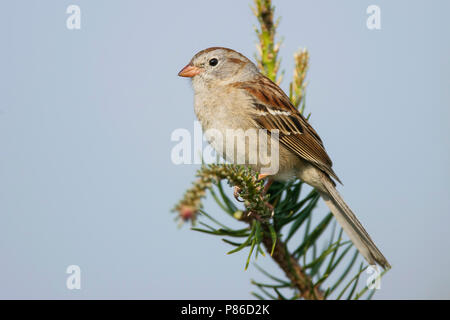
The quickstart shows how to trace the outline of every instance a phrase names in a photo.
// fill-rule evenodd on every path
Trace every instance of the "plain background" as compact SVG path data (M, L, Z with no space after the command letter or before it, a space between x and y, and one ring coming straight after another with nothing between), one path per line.
M244 272L245 253L227 256L228 246L217 238L191 231L188 226L178 229L170 211L194 178L197 165L174 165L169 158L173 145L169 135L177 128L193 129L192 91L188 81L177 77L177 73L198 50L217 45L231 47L250 57L254 55L256 38L253 30L256 20L251 14L249 1L50 1L2 1L0 8L0 197L0 298L68 298L233 299L250 298L250 279L265 279L253 266ZM308 47L311 57L307 93L307 111L312 113L311 122L320 134L334 163L334 168L345 184L340 190L394 267L382 280L382 288L374 297L387 299L430 298L450 298L449 212L450 58L450 3L446 1L331 1L276 1L276 15L282 17L278 33L284 40L281 51L282 68L286 70L283 89L292 76L293 54L299 47ZM67 290L65 269L72 264L80 265L82 272L82 290ZM371 31L366 28L366 7L375 3L381 7L381 30ZM71 3L81 7L81 30L68 30L66 9ZM279 271L267 257L259 262L275 272ZM216 217L223 215L208 199L207 206Z

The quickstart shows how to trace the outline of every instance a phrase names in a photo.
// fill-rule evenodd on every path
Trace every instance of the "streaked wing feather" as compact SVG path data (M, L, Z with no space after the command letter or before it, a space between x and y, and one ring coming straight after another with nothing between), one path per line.
M332 169L332 162L326 152L322 141L316 132L296 108L291 103L289 99L283 91L277 85L267 78L262 76L254 82L240 82L233 85L246 91L253 101L255 108L255 121L263 128L269 130L278 129L280 142L286 147L297 155L313 164L326 173L341 183L339 179ZM260 91L256 88L262 88Z

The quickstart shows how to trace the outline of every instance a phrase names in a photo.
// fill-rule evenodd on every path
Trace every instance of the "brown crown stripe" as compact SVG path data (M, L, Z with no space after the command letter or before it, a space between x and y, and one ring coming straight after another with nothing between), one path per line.
M245 65L246 63L247 62L237 58L228 58L227 60L230 62L241 65Z
M238 52L234 50L228 48L222 47L212 47L208 48L198 52L193 58L194 59L201 55L202 55L215 50L223 50L228 52L232 52L237 54L241 57L248 61L248 60L245 56Z

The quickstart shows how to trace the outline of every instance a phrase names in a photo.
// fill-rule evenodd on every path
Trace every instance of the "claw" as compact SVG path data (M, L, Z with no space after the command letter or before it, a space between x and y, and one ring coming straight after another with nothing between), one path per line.
M236 187L235 185L233 194L235 199L240 202L245 202L239 198L239 194L241 190L237 185Z

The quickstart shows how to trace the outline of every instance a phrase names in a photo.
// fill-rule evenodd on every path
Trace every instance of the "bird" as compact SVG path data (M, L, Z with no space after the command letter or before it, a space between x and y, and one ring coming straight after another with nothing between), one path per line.
M335 182L342 183L332 168L332 162L326 151L322 140L306 118L298 110L279 86L261 73L256 65L241 53L225 47L210 47L195 54L187 65L179 72L177 76L190 78L194 94L194 110L204 132L211 131L216 133L204 136L219 155L232 162L238 157L245 157L247 165L258 171L262 170L265 159L251 163L247 160L249 152L258 152L263 148L268 148L274 143L271 137L264 143L242 137L240 142L244 144L245 148L230 147L231 140L219 138L227 136L227 131L265 130L269 132L277 132L279 145L277 151L278 170L270 176L273 180L299 179L316 189L338 222L360 253L371 266L377 264L386 270L392 267L375 244L356 216L337 191Z

